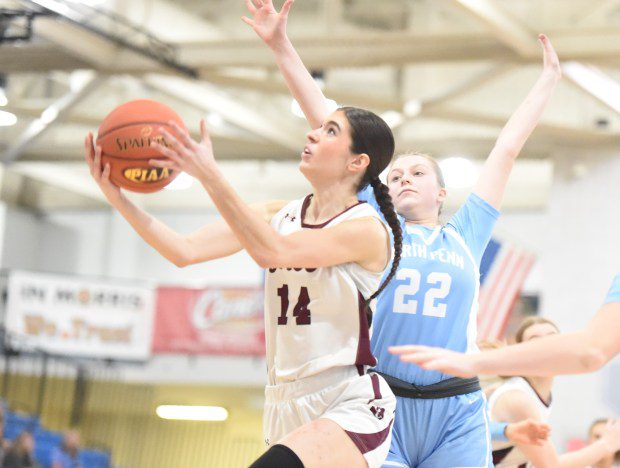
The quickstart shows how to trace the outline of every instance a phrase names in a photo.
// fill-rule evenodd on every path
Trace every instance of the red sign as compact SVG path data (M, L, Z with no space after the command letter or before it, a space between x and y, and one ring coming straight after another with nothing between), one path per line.
M191 289L175 287L160 287L157 292L156 309L153 342L153 353L160 353L239 355L263 356L265 353L263 309L264 310L263 290L258 288L217 288Z

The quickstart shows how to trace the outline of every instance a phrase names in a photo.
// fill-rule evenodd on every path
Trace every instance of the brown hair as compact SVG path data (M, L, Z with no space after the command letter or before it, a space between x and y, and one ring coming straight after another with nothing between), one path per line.
M517 331L515 335L515 342L520 344L523 340L523 336L526 330L532 326L538 324L551 324L559 333L559 329L555 323L550 320L543 317L537 316L532 316L527 318L522 322Z

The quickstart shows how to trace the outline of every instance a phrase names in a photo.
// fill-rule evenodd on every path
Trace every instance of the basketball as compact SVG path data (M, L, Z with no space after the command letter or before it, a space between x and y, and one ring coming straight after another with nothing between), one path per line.
M98 129L97 145L101 146L102 152L102 167L110 163L110 180L118 186L131 191L143 193L152 193L162 189L175 179L178 174L170 169L154 167L149 165L149 159L164 157L152 147L152 144L158 142L167 146L166 140L159 134L160 128L166 128L169 132L173 132L173 128L169 125L168 121L174 121L184 129L184 123L177 113L167 106L152 100L134 100L121 105L108 114Z

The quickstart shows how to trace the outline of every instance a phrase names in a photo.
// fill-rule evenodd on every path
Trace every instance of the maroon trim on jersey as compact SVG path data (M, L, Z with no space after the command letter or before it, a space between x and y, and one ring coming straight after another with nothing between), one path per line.
M358 200L358 203L354 204L325 222L320 224L308 224L304 222L306 211L310 203L313 193L306 196L303 202L300 215L301 219L301 226L305 228L319 229L324 227L335 219L351 209L357 206L367 202Z
M382 399L382 396L380 390L380 384L378 375L375 373L371 373L371 379L374 395L374 399L377 400Z
M359 323L359 333L358 346L355 363L357 365L367 365L371 367L376 366L377 361L371 352L370 347L369 327L366 315L365 305L365 301L361 293L358 290L358 301Z
M494 450L492 451L493 463L494 465L498 464L504 460L510 453L514 448L514 446L510 446L502 449Z
M362 365L356 365L356 366L359 376L361 376L365 375L364 368L364 366Z
M358 433L344 430L361 452L362 455L375 449L385 442L390 433L390 431L393 421L393 419L386 428L376 433Z
M540 401L544 406L548 408L551 406L552 401L552 397L550 394L550 397L549 402L546 402L533 386L527 379L528 378L524 378L524 379L528 384L536 395Z

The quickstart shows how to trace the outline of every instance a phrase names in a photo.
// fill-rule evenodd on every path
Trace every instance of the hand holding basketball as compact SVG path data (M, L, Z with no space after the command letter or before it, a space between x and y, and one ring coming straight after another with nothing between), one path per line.
M280 12L275 11L272 0L246 0L246 4L248 9L252 15L253 19L244 16L242 19L245 23L251 26L257 34L268 46L272 48L281 43L286 37L286 25L289 12L294 0L286 0L282 7Z
M161 128L160 133L169 144L168 148L159 143L156 143L152 146L168 159L153 159L149 160L149 164L156 167L165 168L180 172L184 172L194 177L199 180L210 172L215 166L215 160L213 152L212 143L204 119L200 121L201 141L197 142L192 139L187 130L183 128L173 121L169 122L174 131L174 135L165 129Z
M91 132L89 132L85 139L85 158L89 167L90 173L106 198L113 204L121 195L120 188L110 181L110 163L106 163L102 169L101 156L101 146L94 147L93 142L93 136Z
M559 79L562 75L562 72L558 56L555 50L548 37L543 34L539 34L539 41L543 48L543 67L544 71L549 73Z

